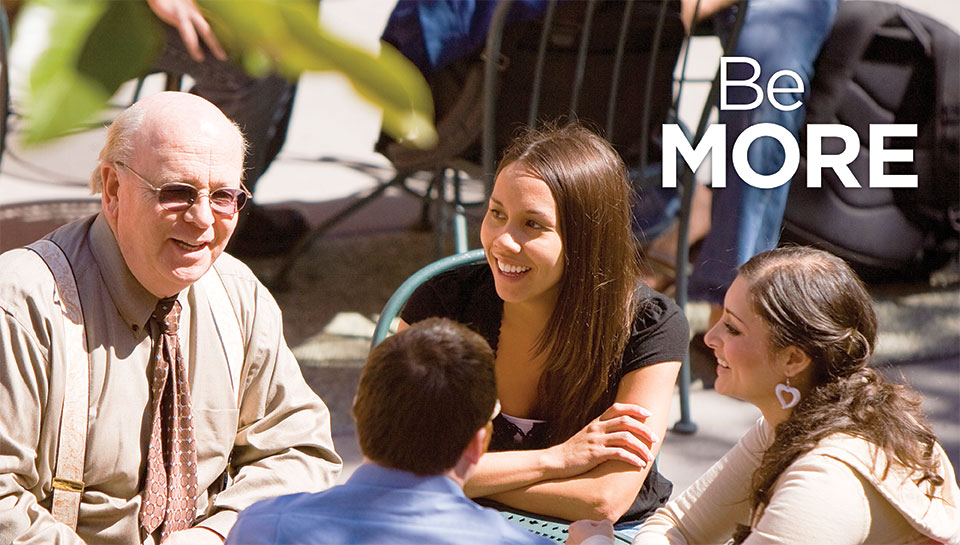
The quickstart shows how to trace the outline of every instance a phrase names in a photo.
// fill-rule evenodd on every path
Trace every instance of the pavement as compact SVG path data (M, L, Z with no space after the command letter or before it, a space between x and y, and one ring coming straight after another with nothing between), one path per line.
M331 408L335 443L345 462L344 479L361 462L349 409L375 320L386 299L407 276L436 257L433 233L416 231L420 212L419 201L398 192L390 192L316 242L293 269L291 290L274 293L283 311L286 338L301 364L305 377ZM316 225L391 175L389 161L371 151L379 133L379 112L355 96L344 79L335 74L306 74L301 80L288 139L280 156L257 186L256 201L266 205L298 208ZM927 284L872 287L881 315L881 337L879 358L891 374L903 377L921 393L933 427L956 468L960 458L960 287L956 283L936 288ZM38 148L24 149L17 140L17 119L12 117L9 150L0 163L0 251L37 239L56 224L97 211L98 201L85 187L106 131L96 128ZM692 420L698 425L695 435L667 434L661 453L661 470L680 490L690 484L735 443L760 414L752 405L722 396L696 382L691 395ZM392 2L382 0L375 2L330 2L323 16L339 28L352 29L363 40L378 35ZM270 280L282 265L276 258L247 261L261 279ZM695 330L705 327L706 307L691 304L686 311ZM919 0L907 3L933 12L946 8L956 28L960 10ZM129 103L133 86L126 86L113 100L119 106ZM148 81L146 92L160 90L160 81ZM676 395L672 415L680 415Z

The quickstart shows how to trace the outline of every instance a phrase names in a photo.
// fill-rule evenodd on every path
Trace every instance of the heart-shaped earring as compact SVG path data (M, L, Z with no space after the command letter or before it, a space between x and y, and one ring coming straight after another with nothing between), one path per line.
M775 394L783 409L790 409L794 407L799 403L801 396L800 391L796 388L790 386L790 379L786 378L786 384L781 383L776 385L775 390ZM785 398L785 394L790 395L790 400L788 402Z

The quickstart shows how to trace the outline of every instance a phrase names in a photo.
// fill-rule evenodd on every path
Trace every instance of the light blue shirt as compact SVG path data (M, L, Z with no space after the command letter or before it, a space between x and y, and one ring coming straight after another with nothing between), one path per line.
M359 467L345 484L317 493L294 494L261 501L242 511L226 541L226 545L271 545L308 543L337 544L404 544L421 545L432 544L469 545L484 544L549 545L555 543L509 522L495 510L481 507L465 496L460 485L443 475L421 476L368 463Z

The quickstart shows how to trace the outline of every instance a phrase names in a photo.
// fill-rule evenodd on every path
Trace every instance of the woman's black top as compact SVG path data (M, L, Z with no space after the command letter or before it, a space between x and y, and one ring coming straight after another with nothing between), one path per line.
M418 288L409 299L401 313L401 318L409 324L431 317L446 317L464 324L485 338L495 352L497 348L503 309L503 302L496 293L492 272L486 263L465 265L438 275ZM641 283L636 290L640 302L630 336L625 347L621 365L612 378L611 387L615 393L623 376L631 371L657 363L682 360L688 347L689 331L685 316L673 301ZM543 449L552 446L545 425L537 424L525 434L501 415L494 420L494 432L489 451ZM653 466L633 505L618 522L642 520L667 501L672 490L672 483L661 475Z

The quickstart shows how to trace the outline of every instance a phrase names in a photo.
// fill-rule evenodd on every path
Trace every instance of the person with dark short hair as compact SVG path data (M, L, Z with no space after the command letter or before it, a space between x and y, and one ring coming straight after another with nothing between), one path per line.
M464 495L462 488L486 450L499 409L491 348L481 336L447 318L427 319L387 339L372 351L360 379L353 410L357 425L357 436L365 461L344 484L319 493L293 494L260 502L242 512L226 542L231 545L248 544L317 543L332 544L548 544L553 542L513 525L494 510L479 506Z

